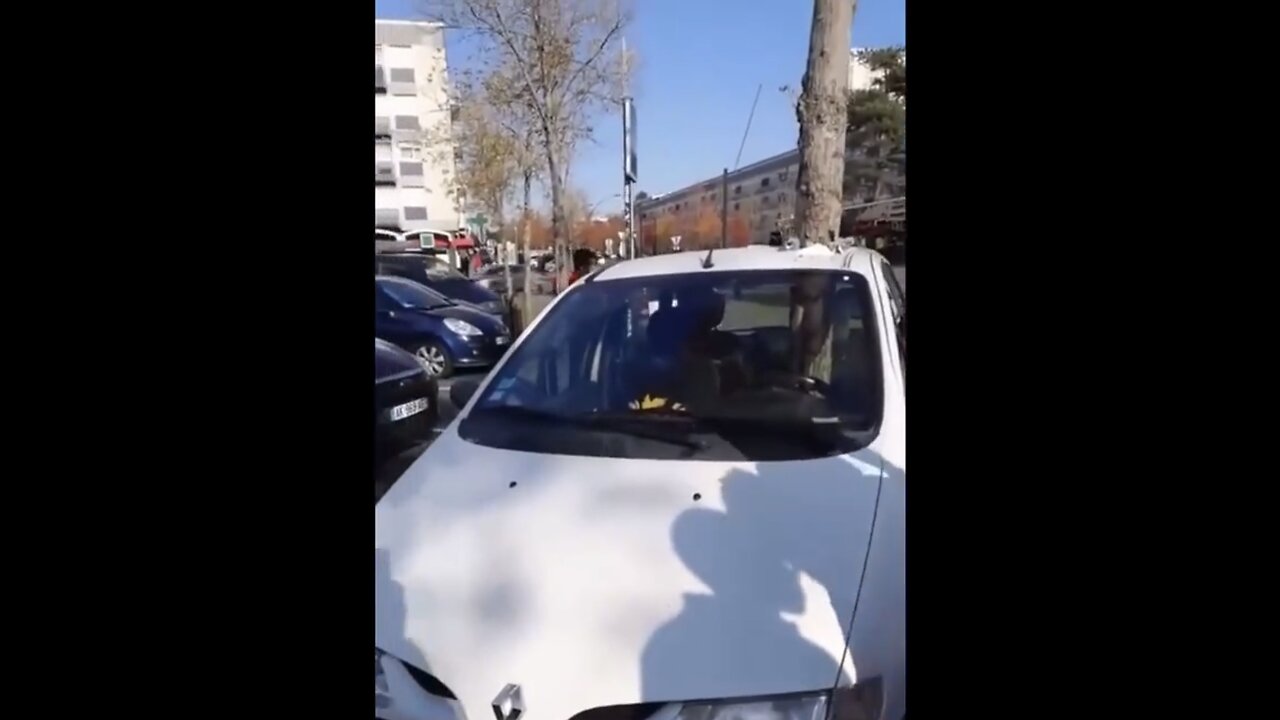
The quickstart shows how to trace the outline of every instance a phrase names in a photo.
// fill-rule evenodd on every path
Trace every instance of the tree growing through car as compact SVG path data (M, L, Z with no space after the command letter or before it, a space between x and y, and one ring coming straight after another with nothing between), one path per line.
M838 228L842 202L842 183L847 115L848 73L848 44L857 1L853 0L814 0L808 56L795 113L800 126L799 141L800 158L795 207L796 226L801 245L833 239Z

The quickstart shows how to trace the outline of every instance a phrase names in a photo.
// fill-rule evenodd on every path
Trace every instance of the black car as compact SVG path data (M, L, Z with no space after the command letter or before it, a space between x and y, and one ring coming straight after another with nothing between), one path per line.
M419 361L412 355L383 340L375 340L375 459L380 460L428 438L438 418L438 385L435 379L429 376Z
M409 279L436 291L452 300L476 307L489 314L504 317L506 310L505 304L499 295L477 284L448 265L447 260L436 256L420 253L376 253L375 258L375 275L389 275Z

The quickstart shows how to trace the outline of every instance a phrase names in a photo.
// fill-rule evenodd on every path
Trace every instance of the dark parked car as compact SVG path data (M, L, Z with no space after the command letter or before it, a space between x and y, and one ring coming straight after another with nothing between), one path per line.
M383 253L375 255L375 274L402 277L426 286L453 300L471 304L490 314L503 316L507 310L500 296L472 281L450 266L445 258L419 253Z
M381 340L375 340L375 454L379 461L410 446L426 440L438 418L438 383L426 371L414 356L391 344Z
M506 295L506 272L503 265L494 264L484 268L473 278L476 283L499 295ZM531 292L538 294L553 294L554 278L550 275L536 271L535 270L530 278ZM524 290L524 275L527 270L526 266L521 264L510 265L512 285L516 293Z
M458 367L490 367L499 359L510 345L511 337L508 328L498 317L455 302L432 289L408 279L392 276L377 276L375 334L379 338L391 342L412 353L432 377L448 377Z

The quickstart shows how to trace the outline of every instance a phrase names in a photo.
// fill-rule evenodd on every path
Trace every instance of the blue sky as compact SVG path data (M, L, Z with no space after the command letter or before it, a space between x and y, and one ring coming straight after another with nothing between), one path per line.
M627 31L628 48L640 55L633 90L636 100L640 178L636 188L654 194L670 191L718 175L723 167L733 168L757 86L764 85L739 164L745 165L795 146L797 132L794 110L779 86L799 86L806 58L812 3L807 0L637 0L634 22ZM580 148L571 168L571 184L584 192L593 203L621 191L621 118L600 118L594 144ZM850 46L905 44L905 0L860 0ZM378 17L420 19L415 0L374 0ZM610 200L599 203L599 212L618 210L621 201ZM454 53L450 43L449 63L460 62L464 53Z

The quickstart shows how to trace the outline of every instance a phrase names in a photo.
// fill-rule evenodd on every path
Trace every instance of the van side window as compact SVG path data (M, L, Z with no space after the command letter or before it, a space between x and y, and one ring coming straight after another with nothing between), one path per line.
M905 295L890 264L882 261L881 270L884 276L891 303L891 309L897 337L897 343L902 366L905 370L905 329L906 325L905 314Z

